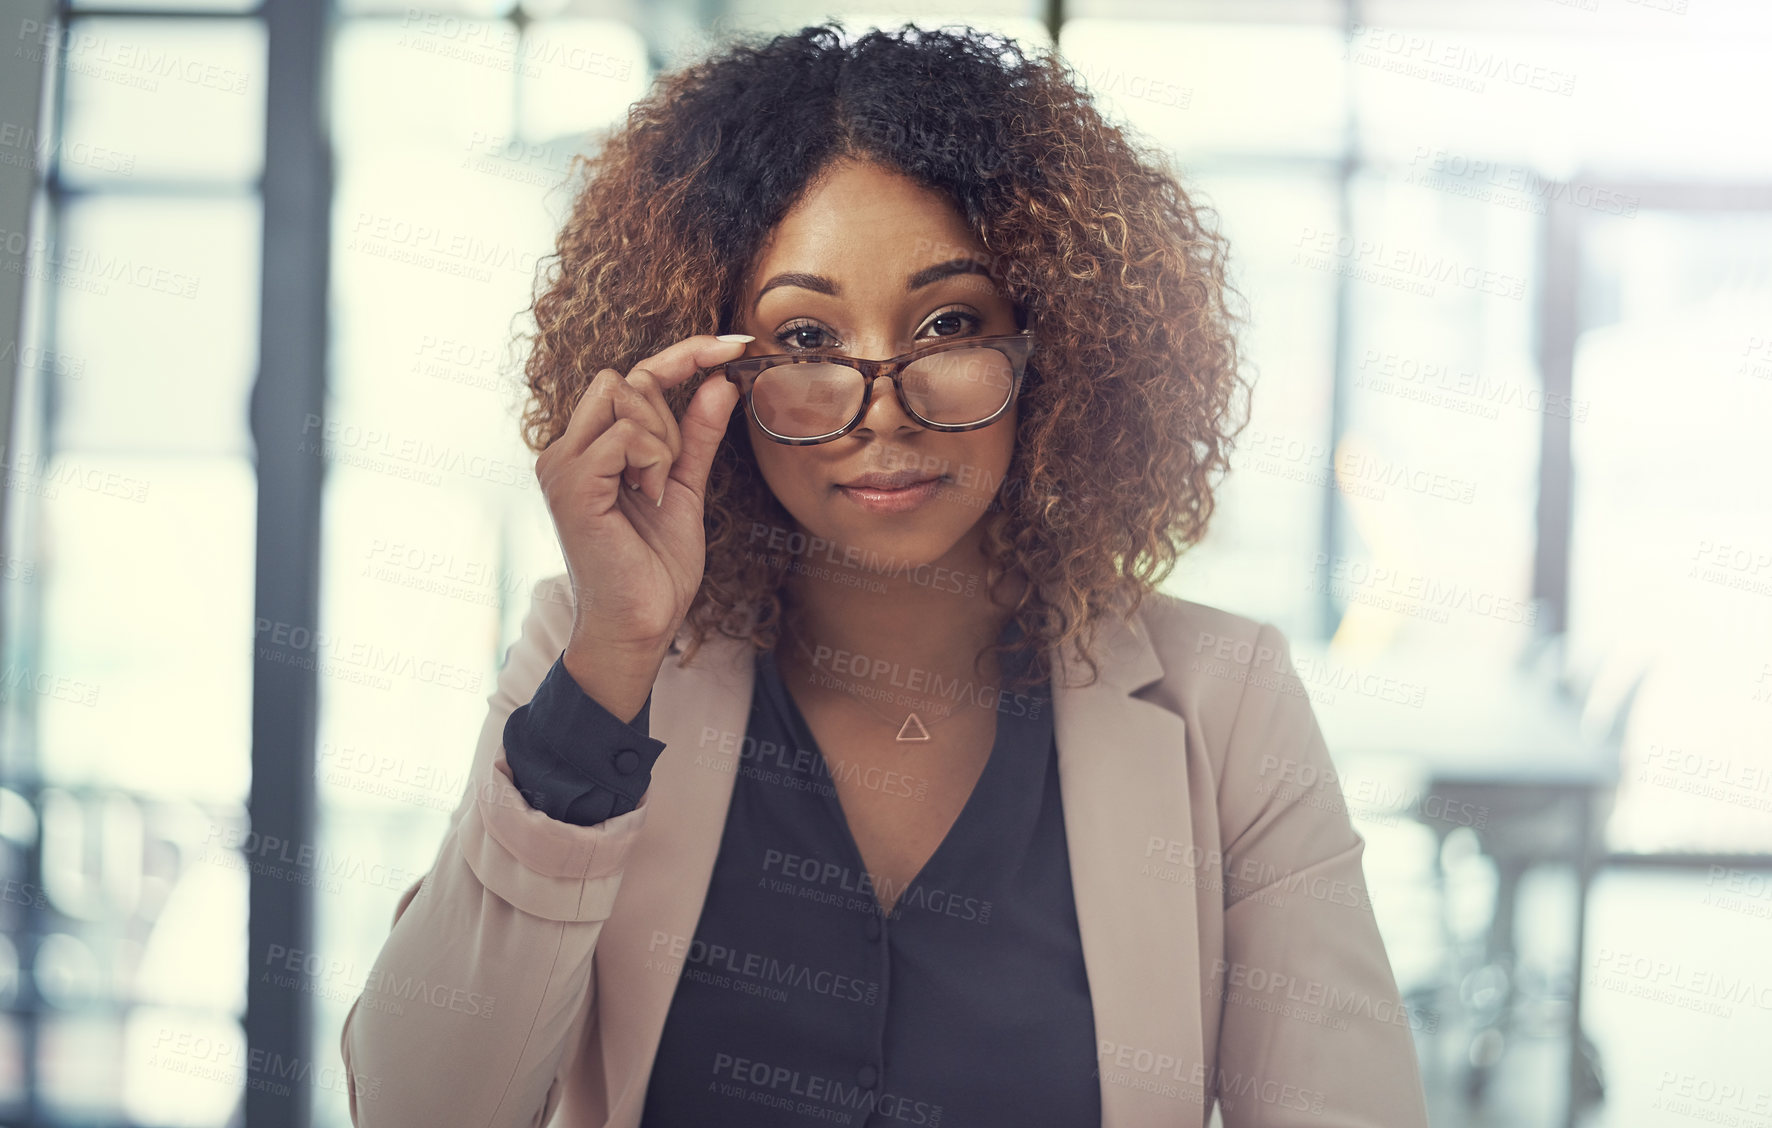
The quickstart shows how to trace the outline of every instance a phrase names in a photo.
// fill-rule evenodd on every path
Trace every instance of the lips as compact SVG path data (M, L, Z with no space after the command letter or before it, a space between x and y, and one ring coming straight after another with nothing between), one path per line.
M895 489L845 485L836 487L840 495L867 511L878 514L903 514L919 509L933 498L941 488L942 479L938 476L925 478ZM878 475L889 479L890 475Z
M908 469L892 472L875 471L860 475L839 485L849 488L887 491L904 489L917 484L937 480L941 475Z

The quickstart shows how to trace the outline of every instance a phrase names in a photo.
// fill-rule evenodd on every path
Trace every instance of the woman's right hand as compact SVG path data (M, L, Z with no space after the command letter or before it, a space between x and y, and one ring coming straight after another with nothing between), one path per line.
M560 541L576 603L574 626L563 660L582 689L626 722L637 714L700 585L705 568L704 493L713 458L740 396L735 384L712 378L699 387L679 425L662 392L691 378L698 368L737 359L749 338L726 340L707 334L681 340L637 364L625 377L615 369L600 370L575 405L566 430L537 456L536 473Z

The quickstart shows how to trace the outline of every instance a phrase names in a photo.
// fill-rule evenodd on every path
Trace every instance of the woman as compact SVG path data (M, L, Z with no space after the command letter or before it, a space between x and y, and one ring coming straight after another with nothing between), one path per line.
M1361 881L1360 852L1301 685L1274 628L1153 591L1180 551L1203 536L1240 398L1221 247L1170 174L1103 121L1058 62L986 35L904 29L843 42L826 26L743 47L665 78L593 160L538 302L526 429L569 572L543 584L493 694L468 790L428 877L409 891L343 1037L355 1122L366 1125L1205 1124L1216 1102L1229 1125L1425 1125L1411 1035Z

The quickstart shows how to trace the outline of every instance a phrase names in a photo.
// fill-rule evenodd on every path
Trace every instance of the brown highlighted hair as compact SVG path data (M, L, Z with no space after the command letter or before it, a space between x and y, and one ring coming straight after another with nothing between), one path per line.
M1017 571L1030 581L1012 611L1035 658L1031 678L1046 678L1043 647L1074 645L1096 679L1089 645L1103 615L1130 615L1206 531L1217 483L1246 414L1248 384L1240 373L1224 240L1160 155L1104 119L1056 53L1030 54L1005 37L960 29L871 31L845 44L840 22L734 45L707 59L662 76L591 156L575 158L576 198L535 292L523 439L538 453L563 432L579 394L605 366L622 371L686 335L729 332L745 274L767 235L824 169L843 157L874 161L948 195L989 254L991 271L1038 343L1019 402L1015 448L1007 479L985 515L989 594ZM710 474L705 515L707 570L689 613L691 653L715 631L770 649L778 639L786 572L778 559L746 550L754 524L796 527L755 468L744 413L736 410ZM680 416L699 383L694 379L666 393Z

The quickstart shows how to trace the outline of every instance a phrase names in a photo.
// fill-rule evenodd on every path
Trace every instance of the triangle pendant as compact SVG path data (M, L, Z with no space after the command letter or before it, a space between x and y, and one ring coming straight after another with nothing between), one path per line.
M931 739L925 726L914 712L909 714L895 740L901 742L925 742Z

